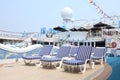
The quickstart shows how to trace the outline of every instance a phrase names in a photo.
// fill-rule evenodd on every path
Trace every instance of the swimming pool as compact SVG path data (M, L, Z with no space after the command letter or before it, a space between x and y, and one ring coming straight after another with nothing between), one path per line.
M112 73L108 79L109 80L119 80L120 78L120 57L108 57L107 62L112 68Z

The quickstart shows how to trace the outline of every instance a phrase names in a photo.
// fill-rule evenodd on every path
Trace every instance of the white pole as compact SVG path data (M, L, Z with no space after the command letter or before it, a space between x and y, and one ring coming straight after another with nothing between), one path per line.
M86 42L86 46L88 46L88 42Z
M83 42L84 47L85 46L85 42Z
M80 46L79 41L78 39L78 46Z
M90 46L92 46L92 42L90 42Z
M94 42L94 48L96 46L96 42Z

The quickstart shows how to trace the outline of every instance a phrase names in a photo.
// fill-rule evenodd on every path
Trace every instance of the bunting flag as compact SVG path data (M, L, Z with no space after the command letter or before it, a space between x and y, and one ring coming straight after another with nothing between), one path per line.
M104 16L111 19L112 20L113 20L112 17L108 16L98 5L94 2L92 1L94 0L90 0L90 3L94 6L95 6L98 11L98 13L100 13Z
M94 6L98 6L94 3L93 4Z
M90 0L90 3L93 3L93 0Z
M103 11L101 11L101 14L103 14Z
M104 16L107 16L106 13L103 13Z

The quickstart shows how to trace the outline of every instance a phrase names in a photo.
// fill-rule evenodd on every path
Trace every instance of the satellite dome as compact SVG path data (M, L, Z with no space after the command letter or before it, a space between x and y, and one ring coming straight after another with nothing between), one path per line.
M65 19L71 19L72 18L72 14L73 12L71 8L67 7L66 7L62 9L61 14L62 18Z

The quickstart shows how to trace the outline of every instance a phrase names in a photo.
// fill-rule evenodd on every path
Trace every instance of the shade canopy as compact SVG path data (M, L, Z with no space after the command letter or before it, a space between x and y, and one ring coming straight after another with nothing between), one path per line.
M67 31L67 30L59 26L56 27L52 29L63 32Z
M96 27L102 27L107 26L109 25L101 22L98 23L93 26Z
M88 31L90 30L83 27L81 27L77 30L80 31Z
M94 30L92 31L97 30L101 30L101 28L99 27L94 27L89 30Z
M73 29L70 29L70 31L77 31L79 30L75 28L71 28Z
M114 27L110 25L109 25L104 28L106 29L114 29L116 27Z

